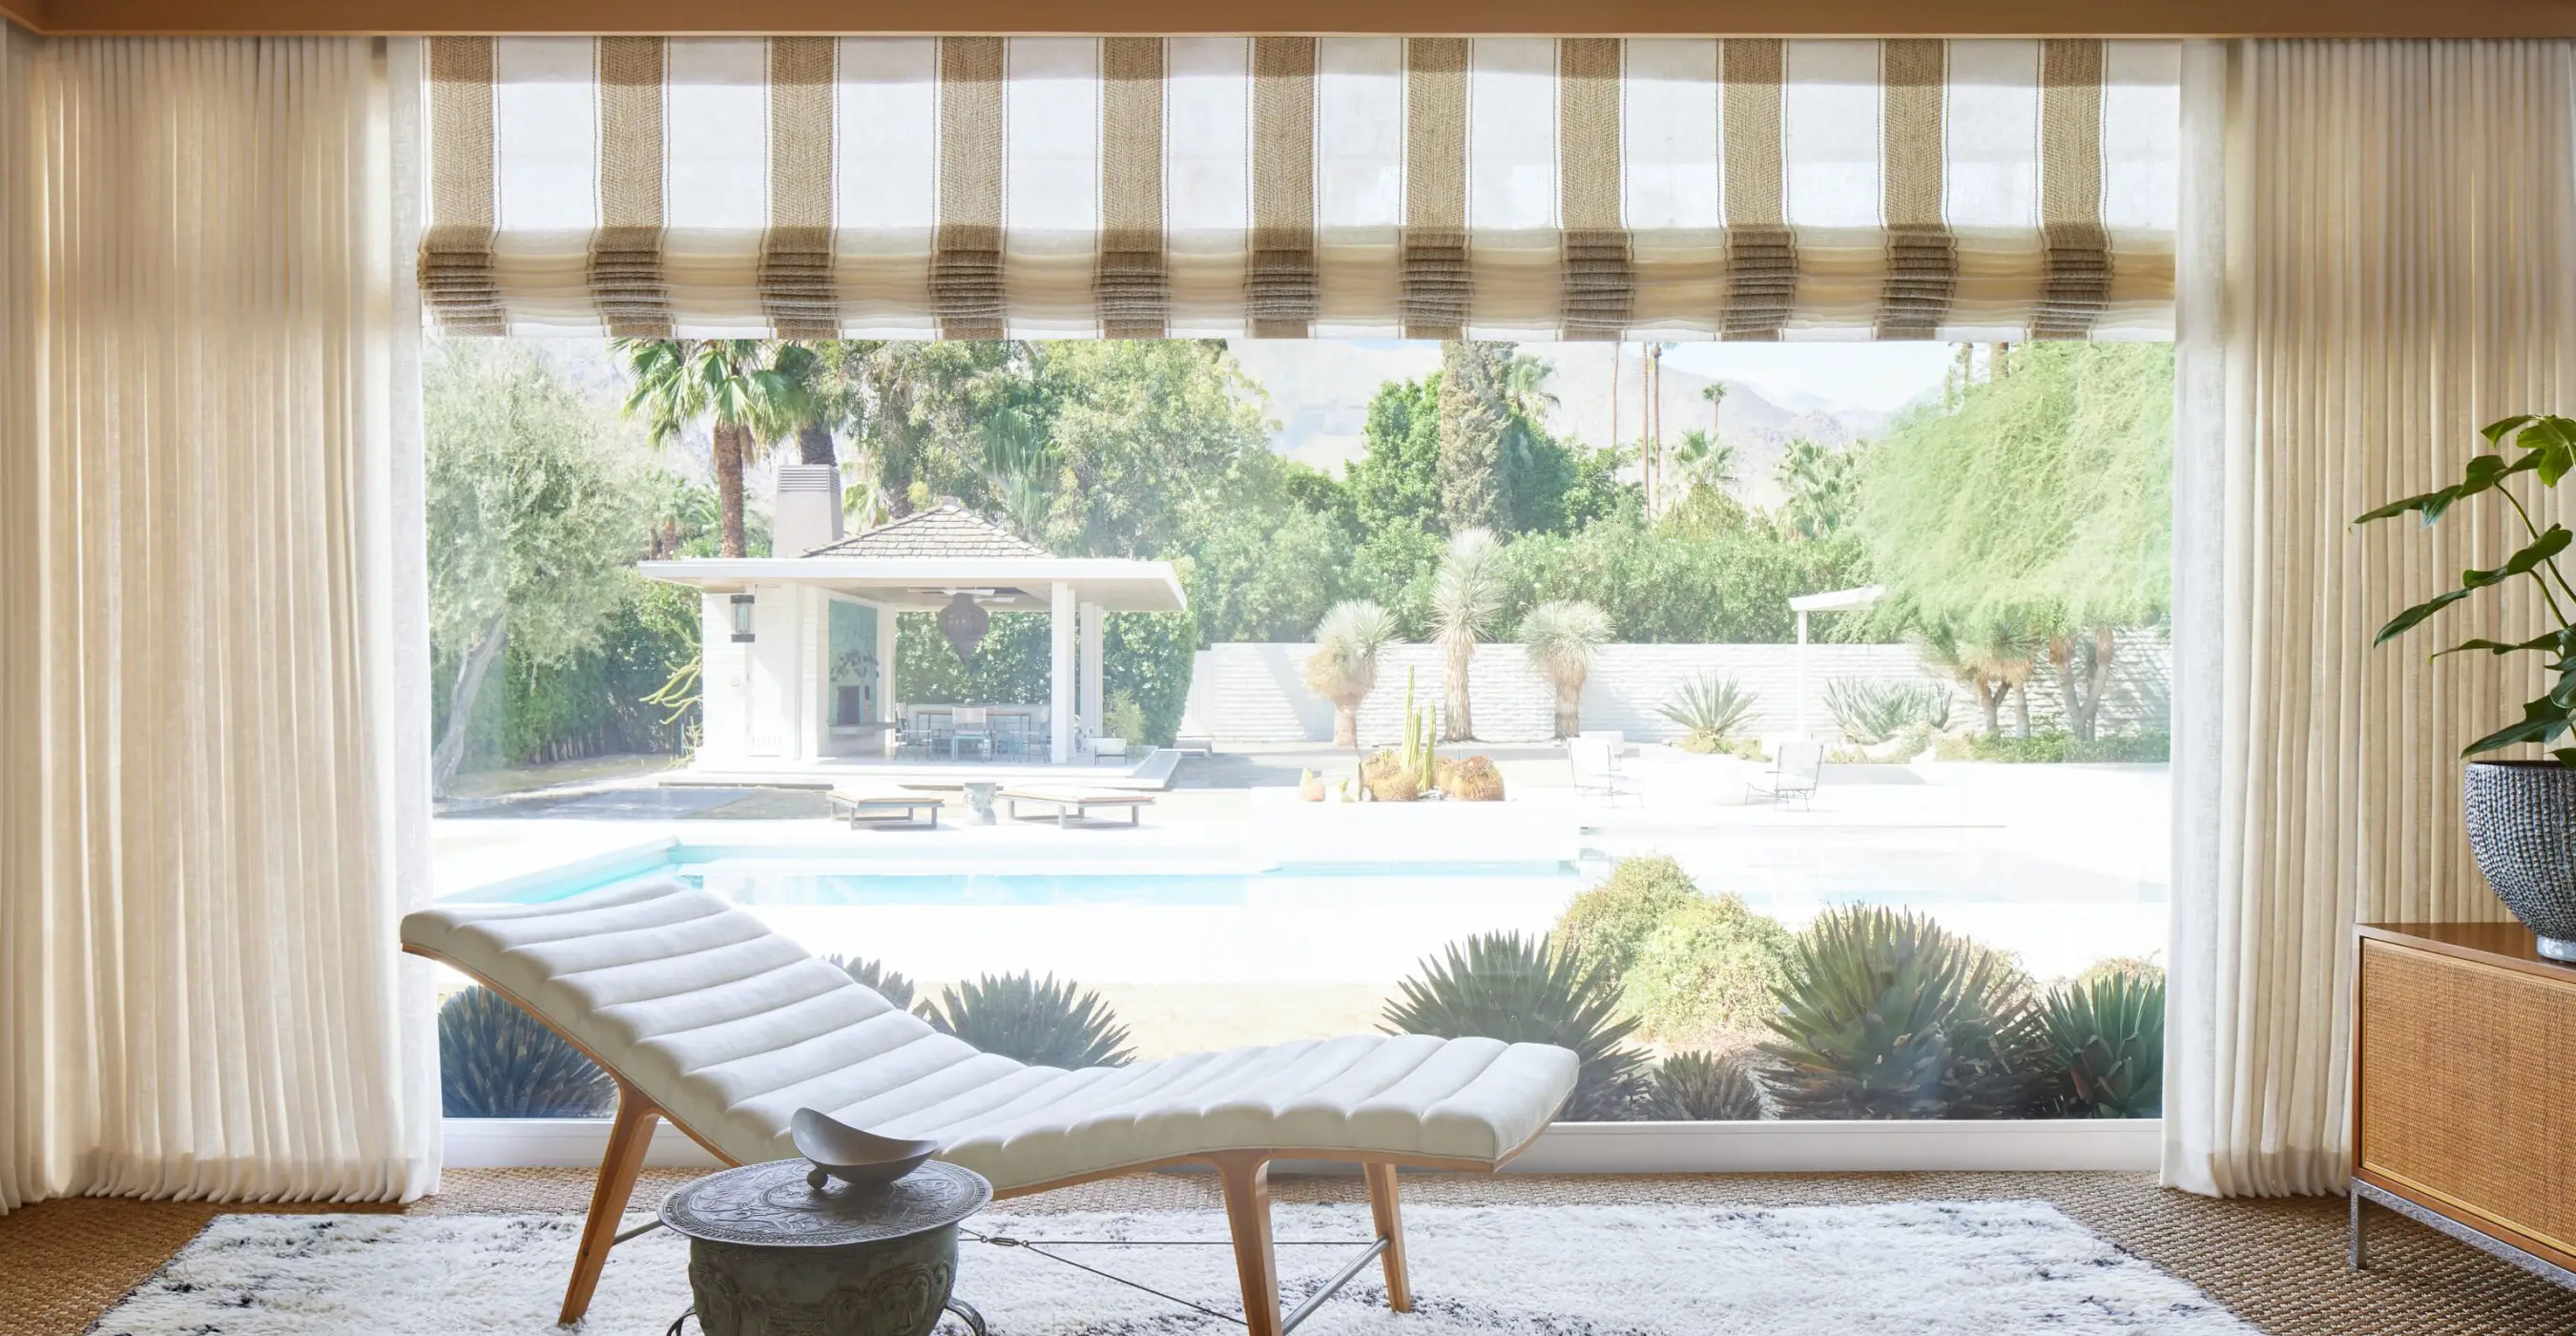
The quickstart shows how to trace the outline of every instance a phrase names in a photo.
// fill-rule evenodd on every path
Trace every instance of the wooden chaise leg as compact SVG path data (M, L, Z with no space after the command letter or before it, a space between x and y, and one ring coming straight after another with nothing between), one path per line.
M571 1325L582 1318L596 1288L649 1147L659 1108L621 1080L617 1111L581 1235L579 1247L558 1324Z
M1282 1321L1272 1233L1266 1158L1257 1152L1233 1152L1213 1159L1221 1184L1240 1281L1249 1336L1280 1336Z
M1392 1164L1370 1163L1363 1166L1377 1236L1388 1241L1381 1258L1390 1309L1399 1312L1410 1312L1414 1307L1408 1278L1398 1198L1398 1169Z

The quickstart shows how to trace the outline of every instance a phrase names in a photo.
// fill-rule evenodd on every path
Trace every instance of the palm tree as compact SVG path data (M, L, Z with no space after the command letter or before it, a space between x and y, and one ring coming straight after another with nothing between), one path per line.
M1834 534L1848 517L1854 495L1853 457L1849 451L1837 451L1802 437L1787 444L1775 475L1785 495L1781 515L1801 537L1818 540Z
M980 470L1004 515L1025 539L1042 544L1053 503L1053 488L1059 468L1056 453L1041 424L1022 406L1010 405L995 410L982 424L984 452Z
M1713 381L1702 389L1702 397L1711 404L1712 415L1710 433L1712 437L1719 435L1721 426L1720 418L1722 403L1728 392L1726 385L1722 382Z
M1558 738L1571 737L1580 732L1580 699L1582 688L1598 649L1610 639L1611 627L1607 614L1593 603L1578 601L1553 601L1534 606L1522 622L1518 632L1533 667L1552 682L1556 694L1555 731Z
M1436 577L1431 602L1432 619L1436 637L1444 649L1446 703L1443 740L1455 742L1474 739L1469 696L1471 652L1501 614L1504 592L1500 559L1503 548L1490 530L1478 526L1454 534Z
M1725 491L1739 481L1736 450L1733 445L1714 442L1709 433L1693 429L1685 433L1674 457L1687 487Z
M1332 703L1335 709L1334 746L1357 747L1356 726L1358 708L1376 683L1378 652L1399 638L1395 617L1373 600L1351 600L1332 606L1315 631L1315 648L1302 669L1305 685Z
M764 444L794 432L812 417L809 386L815 373L814 354L805 347L756 340L618 339L613 344L636 383L625 405L626 414L646 416L653 443L664 446L692 424L705 421L710 429L722 531L720 556L746 556L744 521L744 469Z

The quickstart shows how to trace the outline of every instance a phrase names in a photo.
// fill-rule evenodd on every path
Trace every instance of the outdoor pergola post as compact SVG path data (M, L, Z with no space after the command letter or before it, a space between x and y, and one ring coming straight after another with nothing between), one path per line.
M1794 714L1798 737L1807 737L1809 616L1810 612L1852 610L1871 606L1884 596L1885 588L1879 584L1793 597L1787 602L1796 617L1795 694Z
M1077 612L1074 585L1059 580L1050 586L1050 762L1062 765L1071 758L1074 740L1074 652Z

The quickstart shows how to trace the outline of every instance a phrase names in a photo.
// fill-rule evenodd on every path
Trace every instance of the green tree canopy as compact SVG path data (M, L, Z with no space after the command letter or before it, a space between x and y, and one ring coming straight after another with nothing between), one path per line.
M621 450L601 416L525 347L461 341L437 344L425 373L426 491L431 629L434 652L458 658L434 772L442 792L463 759L465 733L484 675L506 644L522 662L541 667L559 664L596 645L607 622L633 591L632 562L653 542L657 498L630 451Z
M2151 623L2167 613L2170 594L2173 354L2169 345L2142 343L2033 343L2012 350L2005 373L1966 387L1952 403L1914 410L1865 456L1856 504L1874 568L1906 617L1964 628L2007 624L2044 630Z

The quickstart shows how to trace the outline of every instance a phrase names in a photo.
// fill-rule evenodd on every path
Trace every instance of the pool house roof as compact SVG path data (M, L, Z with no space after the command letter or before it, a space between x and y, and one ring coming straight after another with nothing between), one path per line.
M992 611L1049 611L1052 586L1070 584L1077 600L1114 611L1180 611L1187 603L1170 563L1135 559L1058 557L950 500L796 556L744 558L689 558L641 562L637 569L646 577L717 593L742 592L754 584L808 584L899 608L933 610L949 604L960 591L972 594Z

